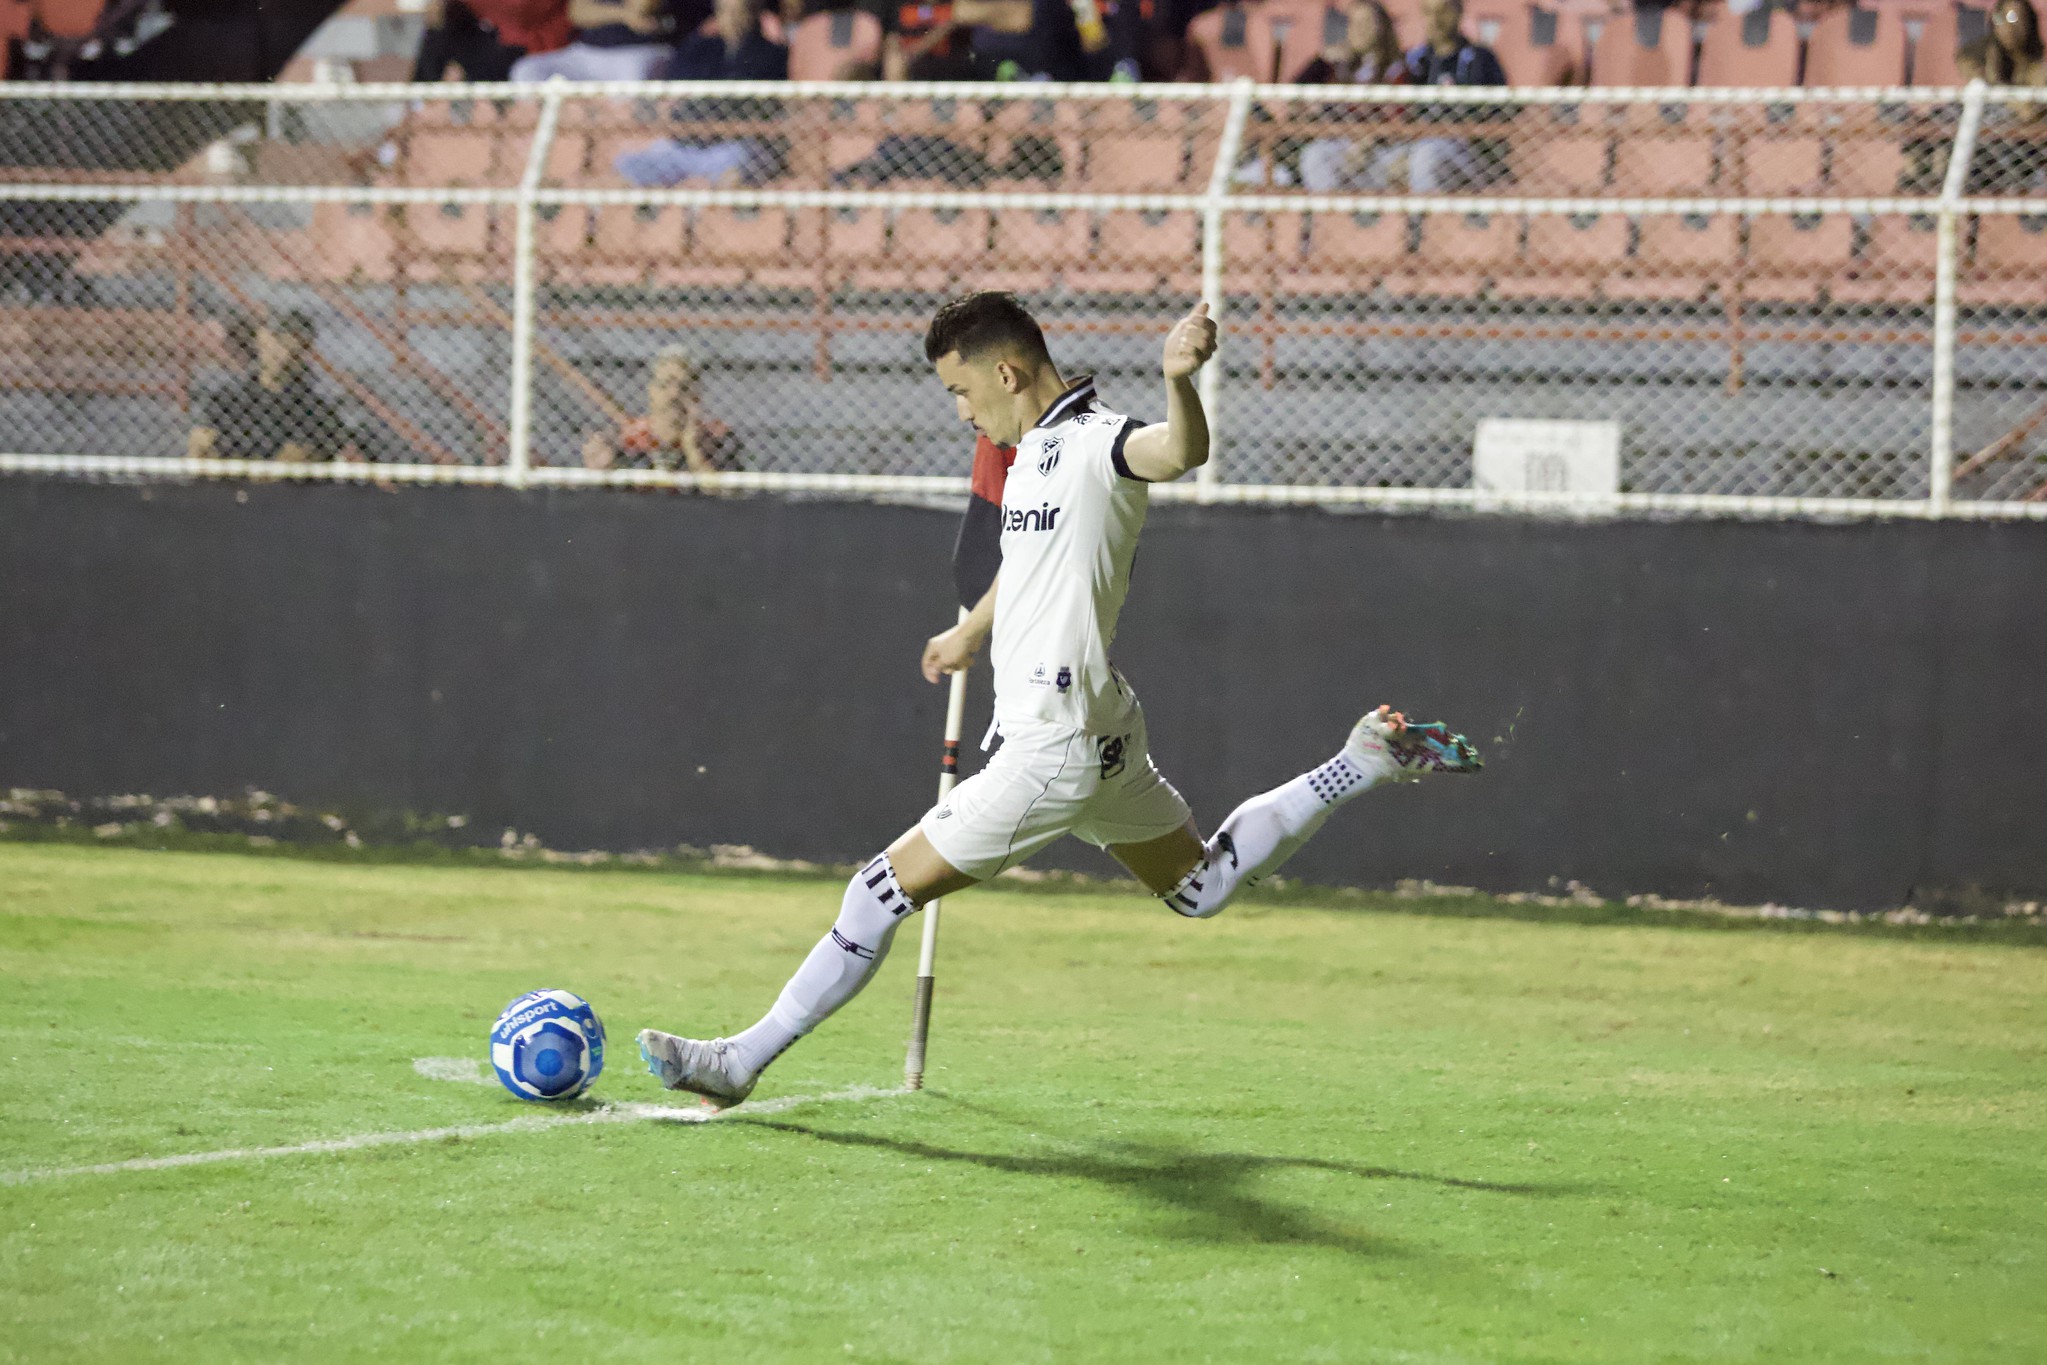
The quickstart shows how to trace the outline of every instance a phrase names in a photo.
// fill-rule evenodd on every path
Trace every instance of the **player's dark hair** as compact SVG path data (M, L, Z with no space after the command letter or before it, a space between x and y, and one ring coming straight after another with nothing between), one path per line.
M949 354L957 352L963 361L972 361L997 350L1010 350L1030 360L1050 360L1041 327L1013 294L1003 291L979 291L950 301L937 310L927 330L924 347L927 360L933 363Z

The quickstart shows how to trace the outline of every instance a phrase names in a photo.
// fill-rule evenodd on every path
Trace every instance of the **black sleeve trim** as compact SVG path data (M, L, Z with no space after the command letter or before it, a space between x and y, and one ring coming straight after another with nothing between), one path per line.
M1111 461L1118 475L1123 478L1139 482L1151 482L1132 472L1125 458L1124 451L1125 442L1131 433L1141 429L1147 424L1132 418L1127 420L1115 439L1110 452Z

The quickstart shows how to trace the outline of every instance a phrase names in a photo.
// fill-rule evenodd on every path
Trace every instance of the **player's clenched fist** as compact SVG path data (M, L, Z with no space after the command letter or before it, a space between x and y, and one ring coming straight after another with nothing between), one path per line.
M1178 322L1169 333L1164 348L1163 371L1167 380L1177 380L1191 375L1214 355L1217 345L1217 325L1208 315L1208 304L1204 300L1189 314Z

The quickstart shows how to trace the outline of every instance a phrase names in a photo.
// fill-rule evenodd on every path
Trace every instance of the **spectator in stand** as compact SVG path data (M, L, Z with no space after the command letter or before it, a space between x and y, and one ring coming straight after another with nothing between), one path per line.
M567 46L574 34L568 18L568 0L433 0L427 11L427 25L416 59L412 80L422 83L440 81L453 68L458 79L477 82L502 82L509 79L512 65L524 56L555 51Z
M1507 85L1505 73L1492 49L1470 42L1462 32L1463 7L1461 0L1424 0L1427 40L1409 51L1404 60L1409 80L1416 85L1475 87ZM1389 151L1385 169L1389 184L1403 179L1415 193L1429 193L1471 187L1495 179L1503 160L1500 148L1491 141L1452 136L1430 136ZM1489 116L1485 107L1436 105L1417 108L1412 115L1418 123L1451 124Z
M1076 18L1076 7L1068 0L953 0L953 20L971 27L968 42L975 74L981 79L1079 81L1090 79L1090 56ZM1084 0L1088 13L1095 15L1090 28L1099 36L1102 22L1092 0Z
M559 50L525 56L513 63L509 75L513 82L539 82L554 78L596 81L636 81L649 79L664 68L672 56L676 19L665 0L569 0L567 12L575 39Z
M213 458L301 462L333 460L352 446L366 459L375 455L350 427L338 406L320 395L311 384L307 360L315 339L315 324L305 312L271 310L260 325L229 324L229 345L250 369L242 378L202 396L187 442L187 455L193 459Z
M1343 43L1328 47L1296 77L1298 84L1354 84L1384 86L1407 84L1408 74L1391 19L1378 0L1349 0L1343 7L1348 22ZM1389 150L1383 139L1318 138L1300 148L1299 179L1306 188L1323 193L1371 183L1377 173L1381 185L1385 176L1376 169ZM1335 106L1324 111L1326 117L1340 117L1351 109L1366 112L1362 106Z
M973 73L967 53L965 26L955 20L951 0L861 0L861 6L877 17L884 27L881 80L953 81L973 78Z
M706 133L681 136L618 155L615 165L621 175L638 185L665 186L697 179L727 186L761 182L778 174L786 159L786 140L774 137L749 137ZM716 0L711 32L693 34L680 45L663 75L668 79L698 81L777 81L787 79L788 48L768 38L763 30L761 0ZM765 122L779 117L782 108L778 99L687 99L672 111L675 121L686 124Z
M2001 0L1990 10L1987 33L1957 51L1956 66L1966 80L1980 79L1995 85L2038 87L2047 84L2047 52L2044 52L2038 17L2028 0Z
M1988 106L1968 179L1970 193L2016 193L2034 190L2047 183L2047 144L2040 141L2033 129L2047 114L2047 104ZM1956 53L1956 68L1965 80L1979 79L1996 86L2038 88L2047 85L2047 59L2037 14L2027 0L1996 0L1988 15L1988 31ZM1944 170L1943 160L1928 179L1935 181Z
M586 469L645 468L711 473L738 468L739 444L727 426L705 415L700 398L700 377L693 356L683 347L671 346L658 353L650 370L647 390L648 416L626 422L617 433L594 431L585 438L581 459Z

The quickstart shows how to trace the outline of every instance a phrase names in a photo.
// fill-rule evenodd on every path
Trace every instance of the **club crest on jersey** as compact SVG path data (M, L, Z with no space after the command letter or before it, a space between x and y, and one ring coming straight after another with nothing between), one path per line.
M1049 476L1057 466L1063 446L1063 439L1058 436L1047 436L1042 443L1042 448L1037 464L1038 472L1044 476Z
M1070 689L1072 682L1072 671L1070 667L1061 665L1057 671L1054 684L1057 691L1063 694Z
M1003 508L1002 530L1025 532L1054 530L1057 517L1061 509L1042 503L1038 509Z

